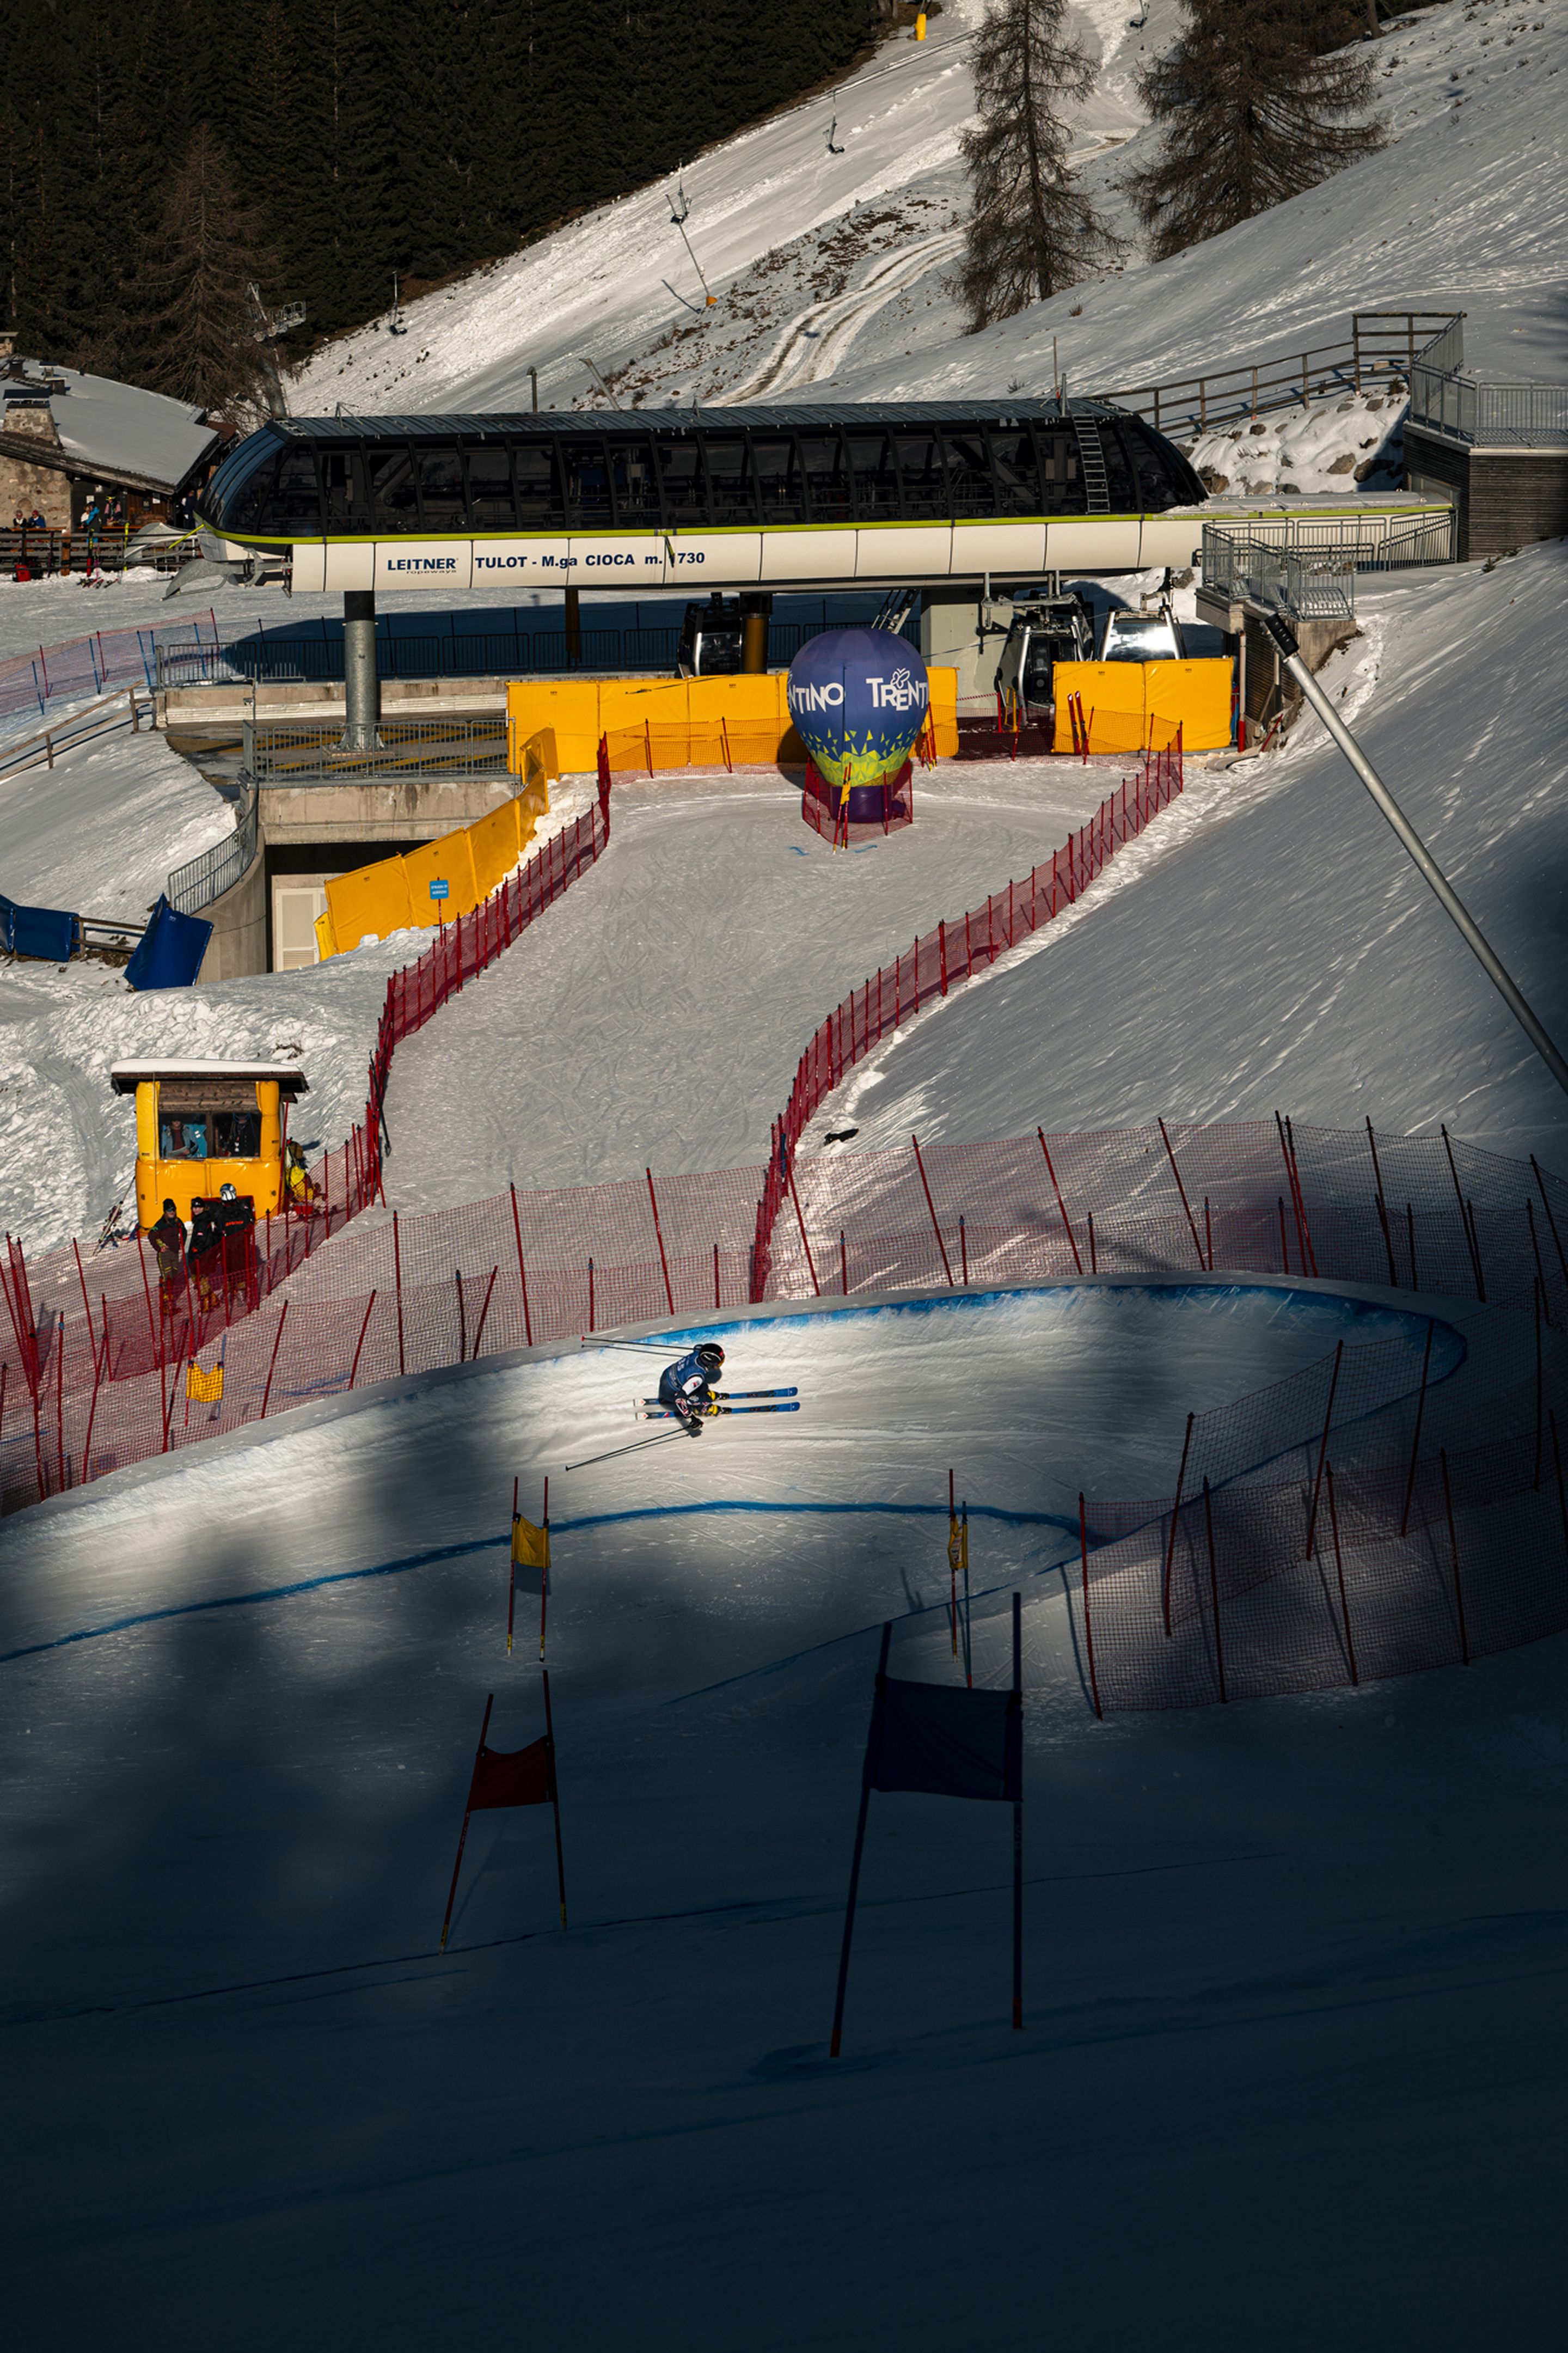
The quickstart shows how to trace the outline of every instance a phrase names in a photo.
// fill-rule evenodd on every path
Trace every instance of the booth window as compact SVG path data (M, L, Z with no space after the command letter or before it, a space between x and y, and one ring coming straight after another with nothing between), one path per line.
M515 521L510 452L505 443L490 443L470 448L468 455L468 483L473 526L479 530L510 529Z
M314 450L309 442L288 446L281 455L267 520L272 528L282 533L297 531L321 532L321 517Z
M705 490L699 446L694 438L677 441L660 439L655 444L661 472L662 491L667 522L673 527L700 526L708 521Z
M379 531L408 531L416 527L417 514L411 451L406 447L395 444L374 450L371 456L372 491L375 528Z
M897 438L900 505L903 515L912 519L948 519L948 502L939 441L933 429L900 432Z
M801 436L800 447L808 492L810 518L816 522L847 522L852 520L849 480L840 441L836 432L827 431Z
M657 527L659 521L658 499L650 443L642 441L614 441L609 444L612 491L616 522L622 525Z
M211 1141L211 1156L215 1158L254 1159L260 1155L260 1112L217 1113L208 1114Z
M562 526L564 513L561 486L552 448L539 444L529 445L519 442L515 447L517 523L525 531Z
M799 460L793 438L752 435L751 444L752 468L763 523L790 524L802 522L805 512Z
M160 1123L160 1156L165 1160L204 1160L207 1158L207 1124L205 1114L192 1114L163 1120Z

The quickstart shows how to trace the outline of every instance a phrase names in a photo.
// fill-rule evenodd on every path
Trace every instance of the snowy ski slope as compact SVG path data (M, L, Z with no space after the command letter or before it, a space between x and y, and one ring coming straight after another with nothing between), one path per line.
M977 337L964 337L948 281L963 195L955 141L973 103L963 39L980 16L978 0L955 0L920 47L897 41L847 87L717 147L684 173L690 235L719 306L707 312L660 187L647 189L574 222L517 256L408 307L406 335L391 338L380 323L322 348L301 373L290 398L302 412L337 402L372 413L527 406L534 365L542 405L605 406L585 353L627 403L784 397L806 385L849 398L1047 390L1053 346L1079 391L1136 384L1343 334L1352 309L1463 307L1470 355L1490 373L1560 379L1567 364L1563 68L1568 62L1568 20L1560 7L1453 0L1390 28L1373 52L1390 144L1381 155L1170 263L1129 265L1102 284L1071 290ZM1085 185L1130 230L1136 228L1116 184L1147 142L1131 78L1136 66L1168 45L1180 17L1169 0L1151 0L1140 17L1119 0L1071 11L1077 32L1102 58L1100 84L1073 135ZM826 133L836 112L843 155L828 154Z
M1076 1498L1167 1477L1184 1404L1230 1395L1317 1355L1346 1325L1330 1303L1139 1287L763 1323L725 1334L737 1375L803 1384L805 1411L563 1478L559 1459L628 1435L637 1360L609 1351L409 1388L99 1490L1 1531L6 1880L7 2202L30 2253L10 2291L22 2342L416 2347L458 2319L476 2337L525 2309L530 2327L582 2347L946 2347L1037 2327L1044 2210L1054 2325L1093 2344L1255 2347L1261 2308L1279 2348L1485 2342L1503 2262L1510 2318L1538 2334L1554 2293L1563 1899L1551 1809L1562 1793L1563 1644L1454 1672L1319 1698L1092 1725L1071 1563ZM1026 2032L1006 2025L1008 1820L1002 1810L908 1798L875 1799L843 2061L823 2055L879 1620L896 1617L895 1673L951 1681L943 1507L949 1459L971 1501L976 1682L1006 1681L1005 1594L1026 1594ZM555 1535L549 1642L572 1927L556 1926L550 1823L542 1812L475 1819L449 1956L432 1949L485 1694L498 1746L542 1729L531 1597L510 1662L503 1647L510 1472L532 1505L549 1465ZM1376 2217L1398 2207L1396 2260Z
M1053 925L878 1050L822 1110L819 1126L858 1124L862 1146L924 1136L994 1137L1039 1120L1048 1128L1132 1124L1162 1114L1203 1119L1268 1115L1276 1105L1306 1118L1432 1130L1439 1121L1502 1152L1568 1163L1568 1113L1554 1084L1337 750L1309 719L1279 758L1230 767L1200 826L1181 804L1115 861L1077 923ZM1568 1034L1563 972L1565 687L1542 653L1558 630L1568 583L1568 547L1555 542L1500 564L1359 593L1363 637L1323 672L1373 761L1553 1035ZM1180 853L1162 847L1186 828Z

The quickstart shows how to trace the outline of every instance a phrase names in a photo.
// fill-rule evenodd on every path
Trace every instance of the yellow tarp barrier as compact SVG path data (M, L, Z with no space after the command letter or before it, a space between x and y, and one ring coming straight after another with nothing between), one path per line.
M777 671L757 675L736 674L690 680L628 680L516 681L508 684L508 714L515 740L543 729L555 729L562 772L592 772L601 735L613 734L620 750L639 726L650 731L654 745L653 770L689 763L658 758L659 730L689 729L716 748L701 754L701 765L724 765L721 744L727 741L731 765L805 765L805 751L790 721L785 696L788 673ZM937 755L952 757L957 753L956 673L952 669L927 669Z
M576 678L566 680L511 681L507 689L507 708L514 745L547 730L553 733L560 763L557 774L591 772L595 765L596 745L602 730L599 721L598 681ZM510 764L515 773L521 771L521 763L514 753Z
M1228 659L1056 663L1053 675L1056 713L1053 750L1070 754L1075 748L1069 696L1079 695L1092 753L1128 754L1168 745L1180 727L1184 751L1194 752L1221 748L1229 744L1232 666Z
M934 737L934 746L937 757L956 757L959 746L956 703L957 700L957 670L951 668L928 666L927 672L930 712Z
M479 901L486 899L516 864L521 847L521 803L512 798L468 828L470 860Z
M491 894L517 864L550 804L545 767L555 760L554 738L547 729L531 736L522 744L524 789L479 819L406 855L389 857L326 882L327 910L315 925L321 960L357 946L369 934L382 939L401 929L431 927L459 913L467 914ZM447 898L438 902L428 896L431 879L444 879L450 884Z
M470 913L479 901L468 828L461 828L401 857L415 922L439 923ZM447 881L447 894L439 902L430 897L429 884L435 879Z
M1227 659L1155 662L1144 666L1148 673L1146 708L1149 719L1181 725L1184 749L1195 752L1228 746L1231 741L1232 663Z

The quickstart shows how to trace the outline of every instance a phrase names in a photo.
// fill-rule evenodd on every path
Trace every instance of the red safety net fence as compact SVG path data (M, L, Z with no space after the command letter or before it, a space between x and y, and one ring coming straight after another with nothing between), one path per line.
M805 1159L797 1166L764 1290L768 1298L992 1287L1078 1274L1263 1273L1380 1284L1409 1298L1406 1335L1344 1345L1304 1372L1191 1420L1163 1500L1093 1504L1070 1584L1085 1619L1086 1687L1100 1709L1190 1704L1387 1675L1509 1647L1568 1625L1568 1509L1561 1461L1568 1432L1568 1185L1450 1138L1345 1134L1279 1122L1114 1131ZM13 1244L4 1286L9 1328L0 1363L0 1489L5 1509L354 1387L645 1320L707 1321L753 1298L758 1168L520 1194L405 1219L374 1208L309 1252L294 1222L257 1244L270 1288L231 1328L161 1317L153 1284L140 1293L140 1354L110 1306L107 1352L100 1319L30 1311L27 1271ZM186 1382L192 1328L205 1329L199 1370L224 1364L220 1398ZM1427 1320L1419 1303L1432 1294L1474 1300L1465 1324ZM437 1000L411 987L405 1012Z
M848 996L822 1024L802 1055L785 1110L773 1126L769 1167L758 1208L754 1260L758 1300L767 1295L773 1230L787 1193L798 1141L824 1099L878 1043L931 1003L989 966L998 956L1071 905L1121 847L1180 794L1184 780L1179 731L1170 749L1147 754L1138 773L1126 778L1051 860L960 918L943 921Z
M0 1511L10 1510L181 1442L175 1431L203 1435L299 1400L275 1383L275 1350L259 1379L250 1379L258 1336L247 1329L267 1303L294 1282L318 1252L381 1194L384 1102L394 1049L499 955L598 858L609 839L608 792L602 786L595 806L550 839L472 913L444 925L418 961L390 976L369 1071L366 1112L344 1143L310 1166L307 1199L184 1262L176 1280L163 1280L142 1234L132 1251L84 1259L79 1243L27 1263L20 1243L7 1235L0 1277L6 1314L0 1320ZM204 1373L222 1358L228 1414L190 1414L181 1388L189 1366L205 1358ZM342 1368L347 1385L399 1369L403 1355L375 1354L369 1308ZM459 1312L460 1345L423 1362L460 1361L470 1335ZM31 1419L30 1441L17 1426Z

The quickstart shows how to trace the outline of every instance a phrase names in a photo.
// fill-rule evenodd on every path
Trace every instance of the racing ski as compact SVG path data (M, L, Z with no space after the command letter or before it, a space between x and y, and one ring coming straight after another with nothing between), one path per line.
M723 1403L754 1399L795 1398L798 1395L798 1388L792 1387L742 1392L715 1391L714 1398ZM658 1397L645 1397L640 1401L643 1406L651 1407L658 1405L660 1401Z
M717 1404L705 1409L702 1419L721 1415L772 1414L796 1411L800 1409L798 1403L776 1403L778 1404L742 1405ZM669 1410L655 1405L650 1409L643 1407L637 1408L635 1418L647 1421L679 1419Z

